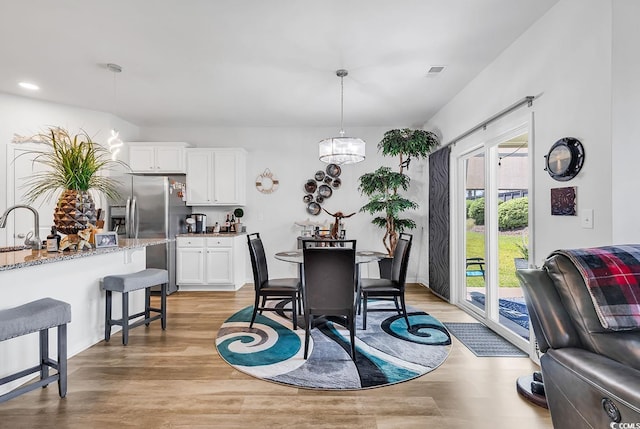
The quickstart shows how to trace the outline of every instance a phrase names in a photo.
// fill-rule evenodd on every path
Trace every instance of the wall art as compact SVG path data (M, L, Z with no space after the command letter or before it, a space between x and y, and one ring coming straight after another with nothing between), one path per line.
M577 204L577 195L576 193L577 187L564 187L562 188L551 188L551 215L568 216L576 216L577 212L576 208Z

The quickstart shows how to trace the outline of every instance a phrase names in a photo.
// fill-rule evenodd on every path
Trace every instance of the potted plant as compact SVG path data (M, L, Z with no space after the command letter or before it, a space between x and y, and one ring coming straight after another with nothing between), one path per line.
M523 237L523 243L516 243L516 247L518 248L521 257L517 258L514 258L515 270L523 269L527 269L529 260L528 248L528 244L526 242Z
M241 232L242 224L240 219L244 216L244 212L242 208L236 208L233 213L236 219L236 232Z
M383 138L378 145L378 149L385 156L399 156L399 171L395 172L389 167L380 167L376 171L362 175L359 179L359 191L369 198L369 202L361 208L359 212L366 212L375 216L371 223L384 229L383 243L390 257L393 255L396 245L399 233L406 229L412 229L417 226L412 219L400 217L404 211L418 208L418 204L402 196L399 191L408 191L410 179L403 171L408 170L411 158L425 158L439 143L437 136L430 131L405 129L394 129L386 132Z
M95 204L89 190L103 192L110 199L118 199L117 182L114 178L98 174L117 165L127 166L123 162L112 160L109 151L93 141L85 131L72 136L66 129L58 127L50 127L47 132L34 136L33 140L47 145L46 149L26 152L34 155L34 161L47 167L45 171L35 173L24 183L27 190L25 197L31 203L42 195L49 201L58 191L62 191L54 212L54 225L62 234L76 234L80 230L87 228L89 224L96 224Z

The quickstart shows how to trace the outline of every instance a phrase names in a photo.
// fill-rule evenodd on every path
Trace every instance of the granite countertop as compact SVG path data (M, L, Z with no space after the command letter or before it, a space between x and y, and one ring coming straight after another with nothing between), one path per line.
M45 249L39 250L34 250L30 249L5 252L0 252L0 271L22 268L30 266L51 263L109 253L132 249L141 248L152 245L162 244L171 241L163 238L154 238L150 239L119 239L118 246L97 249L93 248L89 250L77 251L69 251L50 253Z

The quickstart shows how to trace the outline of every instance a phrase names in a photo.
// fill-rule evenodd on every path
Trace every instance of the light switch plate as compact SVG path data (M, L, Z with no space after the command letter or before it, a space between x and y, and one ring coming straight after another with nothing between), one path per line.
M581 213L581 226L582 228L593 229L593 209L582 209L580 213Z

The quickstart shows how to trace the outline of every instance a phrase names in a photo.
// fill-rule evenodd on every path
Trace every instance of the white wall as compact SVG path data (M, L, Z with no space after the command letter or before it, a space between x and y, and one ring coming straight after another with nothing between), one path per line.
M638 99L640 95L640 58L638 51L640 44L640 27L637 22L640 15L640 3L636 0L614 0L613 5L613 52L612 57L613 81L612 100L613 186L613 243L640 243L640 223L637 216L640 211L640 198L638 198L639 181L637 172L640 155L640 105Z
M0 165L5 166L13 160L7 159L7 147L12 141L14 134L25 136L30 136L43 131L49 126L61 126L74 133L84 130L97 142L106 146L106 142L111 128L115 126L124 138L132 140L137 139L138 128L132 124L126 122L107 113L84 109L0 93L0 146ZM8 169L3 169L3 173L0 177L0 214L9 206L7 199L7 175ZM0 230L0 245L7 245L6 230ZM41 214L41 216L52 217L51 213Z
M425 129L437 130L445 143L525 96L532 95L541 96L534 103L535 120L534 175L535 196L533 201L535 230L533 239L537 265L554 249L610 244L612 240L611 95L611 63L612 21L611 1L591 0L562 0L532 26L426 124ZM555 141L568 135L577 138L584 144L586 155L583 170L576 178L568 182L555 182L544 170L544 156ZM550 188L577 185L577 209L594 208L594 229L581 229L579 217L550 216Z
M247 203L244 208L245 214L242 220L249 232L260 232L269 256L278 251L294 249L300 229L293 222L309 219L330 222L333 218L325 213L317 216L308 215L302 199L304 195L303 185L318 170L324 170L327 164L319 162L317 144L320 140L337 134L336 128L202 128L185 127L181 128L141 128L140 140L149 141L185 141L199 147L243 147L248 151L247 172ZM382 243L383 231L370 223L372 216L357 211L367 202L357 190L359 175L376 170L382 164L397 169L398 160L384 157L377 153L377 145L385 131L395 127L388 126L376 128L347 128L348 134L362 138L367 142L367 160L357 164L342 166L342 184L322 206L331 212L341 211L346 214L357 212L354 216L345 220L347 238L358 239L357 248L384 251ZM426 160L412 161L409 172L412 182L409 196L420 204L420 210L410 216L416 220L420 227L413 231L415 240L421 239L428 205L426 197ZM279 189L271 194L262 194L255 189L255 180L267 167L280 181ZM413 248L409 276L409 281L415 281L419 267L423 272L426 268L425 257L422 247L416 243ZM295 266L276 260L272 257L268 261L270 275L276 277L293 276L297 275ZM222 221L226 213L236 207L222 208L193 207L193 212L207 214L207 222L211 226L217 221ZM371 263L371 275L377 275L377 267Z
M318 169L325 169L327 165L317 160L317 141L337 134L337 128L316 129L309 128L195 128L186 126L181 128L139 128L110 114L0 93L0 141L10 144L13 134L32 135L51 125L60 125L72 131L85 130L98 142L105 145L111 128L116 127L125 141L187 141L195 146L244 147L248 152L247 179L247 203L243 220L249 231L260 231L269 252L294 248L299 230L293 223L309 218L329 222L332 218L324 213L316 217L307 214L302 199L304 194L302 186ZM341 178L343 185L322 205L331 212L341 211L347 214L358 211L367 200L357 191L358 177L384 164L397 169L397 160L380 156L377 152L377 145L386 130L406 125L398 125L373 128L346 128L350 135L361 137L367 142L367 160L355 165L343 166ZM348 237L358 239L358 247L383 251L382 239L383 231L370 224L372 216L362 213L358 213L345 221ZM409 196L421 204L420 210L410 215L420 226L414 233L416 240L421 240L426 217L426 160L414 160L409 172L413 180ZM268 167L281 181L277 192L267 195L255 190L255 178ZM416 281L418 268L426 271L426 255L416 241L409 272L409 281ZM269 265L272 276L295 275L295 266L271 259ZM196 206L192 211L207 213L209 225L223 219L228 208L219 209ZM4 173L0 179L0 211L7 208L7 177ZM0 151L0 165L7 165L7 148ZM0 245L7 245L6 231L0 231ZM371 276L377 274L377 267L372 266ZM49 212L40 215L50 217Z

